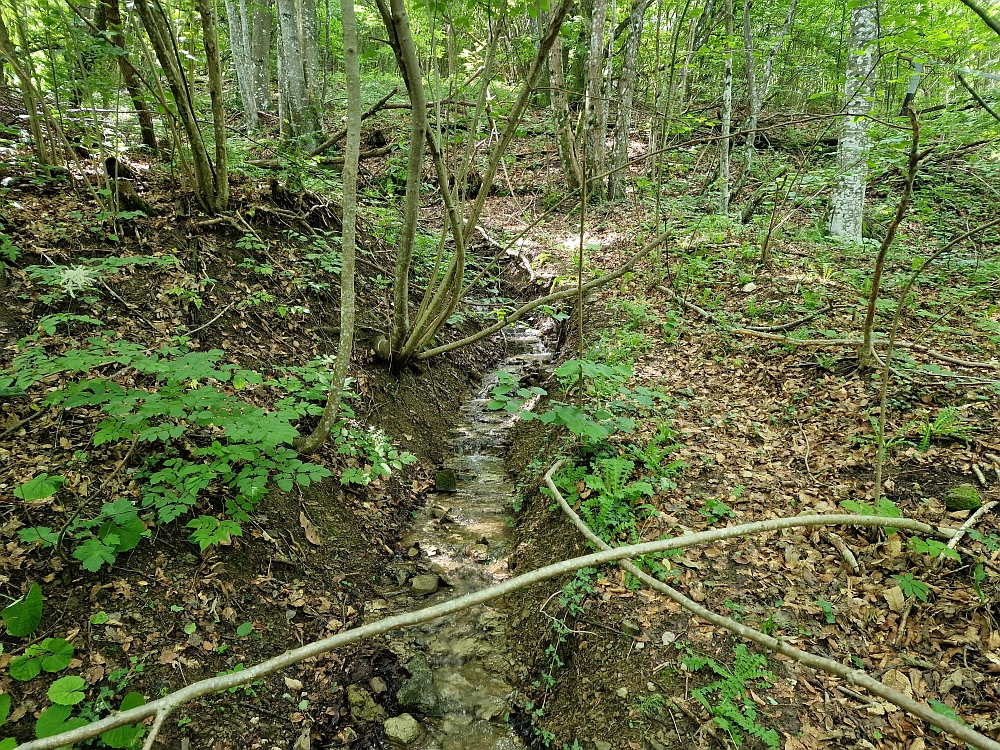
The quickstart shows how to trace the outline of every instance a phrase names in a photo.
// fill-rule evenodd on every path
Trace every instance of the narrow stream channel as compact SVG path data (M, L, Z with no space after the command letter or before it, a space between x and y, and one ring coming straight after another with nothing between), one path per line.
M489 411L490 392L497 382L496 372L485 377L477 394L462 407L462 419L453 431L445 470L455 473L456 492L434 492L415 519L409 534L404 537L409 557L389 573L399 582L399 588L384 592L385 598L371 603L375 618L432 604L486 587L509 576L510 530L506 519L515 490L505 471L503 455L510 428L517 418L504 412ZM410 682L410 709L424 714L421 737L406 746L423 750L508 750L525 746L503 719L513 708L511 682L519 676L504 647L506 615L486 604L403 632L392 633L388 646L415 677ZM509 331L506 340L508 357L497 368L522 377L541 369L552 356L540 330L520 326ZM434 593L418 596L436 586Z

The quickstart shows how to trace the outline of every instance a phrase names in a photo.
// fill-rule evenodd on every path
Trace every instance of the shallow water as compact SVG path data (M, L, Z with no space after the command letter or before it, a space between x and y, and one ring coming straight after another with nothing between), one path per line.
M403 541L419 554L400 564L393 574L401 583L399 590L386 592L381 616L434 604L484 587L508 577L507 558L510 553L510 529L506 518L516 491L505 470L503 453L508 431L518 418L501 411L495 412L486 408L498 375L486 375L477 394L462 406L462 418L450 438L451 455L444 466L457 474L457 493L433 493ZM424 736L410 747L426 750L510 750L525 746L503 719L514 707L512 681L525 675L508 660L504 642L507 617L500 611L485 604L391 636L388 645L405 662L422 650L428 657L441 698L440 716L423 718ZM539 330L517 326L507 334L507 357L498 368L519 376L538 370L552 357ZM435 572L442 579L437 593L415 600L404 577Z

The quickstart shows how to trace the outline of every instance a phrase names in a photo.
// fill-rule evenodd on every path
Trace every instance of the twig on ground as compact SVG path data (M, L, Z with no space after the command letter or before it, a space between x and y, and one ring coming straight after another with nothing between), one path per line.
M843 540L840 536L832 532L825 531L820 534L824 538L835 548L854 573L860 572L860 567L856 557L853 552Z
M22 427L27 424L38 418L49 411L49 407L44 407L33 412L26 417L20 420L8 428L2 433L0 433L0 440L2 440Z
M984 488L988 487L987 486L987 482L985 477L980 467L976 464L972 464L971 468L973 472L977 478Z
M798 327L814 319L834 310L837 306L829 303L828 305L812 313L794 320L785 323L768 326L745 326L745 329L760 332L773 332L790 330Z

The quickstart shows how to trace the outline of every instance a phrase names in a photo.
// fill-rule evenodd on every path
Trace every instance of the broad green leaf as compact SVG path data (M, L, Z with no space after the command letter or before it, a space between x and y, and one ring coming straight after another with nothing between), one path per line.
M65 706L75 705L83 701L85 696L83 690L86 684L85 680L81 677L75 675L71 675L56 680L50 687L47 694L49 699L54 703Z
M41 646L48 654L42 658L41 667L47 672L56 672L66 668L72 659L74 654L74 648L73 644L66 640L61 638L48 638L43 641Z
M127 725L116 728L102 734L101 739L104 744L116 749L132 747L137 744L137 740L143 735L145 728L141 725ZM143 695L137 692L130 692L122 701L120 711L126 711L144 705L146 701Z
M89 572L97 572L106 562L109 566L114 564L116 557L115 548L103 543L100 539L90 538L81 543L73 553L73 558L81 561L82 567Z
M24 637L35 631L41 621L43 609L43 597L41 588L37 583L33 583L25 596L17 600L0 612L8 633L12 636L19 637Z
M65 482L65 478L60 476L50 476L44 473L22 485L14 490L15 497L25 501L32 501L45 499L53 496Z
M71 719L72 706L54 705L43 711L36 724L36 737L41 738L48 737L83 726L89 723L86 719L79 717Z
M0 741L0 750L13 750L19 745L18 741L14 738L7 738Z
M253 630L253 625L249 622L245 622L238 627L236 632L239 637L245 637L249 635Z
M6 693L2 693L0 696L0 727L6 722L10 712L11 700L10 695Z

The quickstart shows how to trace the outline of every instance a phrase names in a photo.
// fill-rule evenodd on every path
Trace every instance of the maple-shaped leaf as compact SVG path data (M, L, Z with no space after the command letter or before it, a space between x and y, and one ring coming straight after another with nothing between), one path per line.
M97 572L104 564L113 565L116 559L115 547L110 546L95 538L91 538L80 544L73 553L73 557L81 562L83 568L90 572Z

